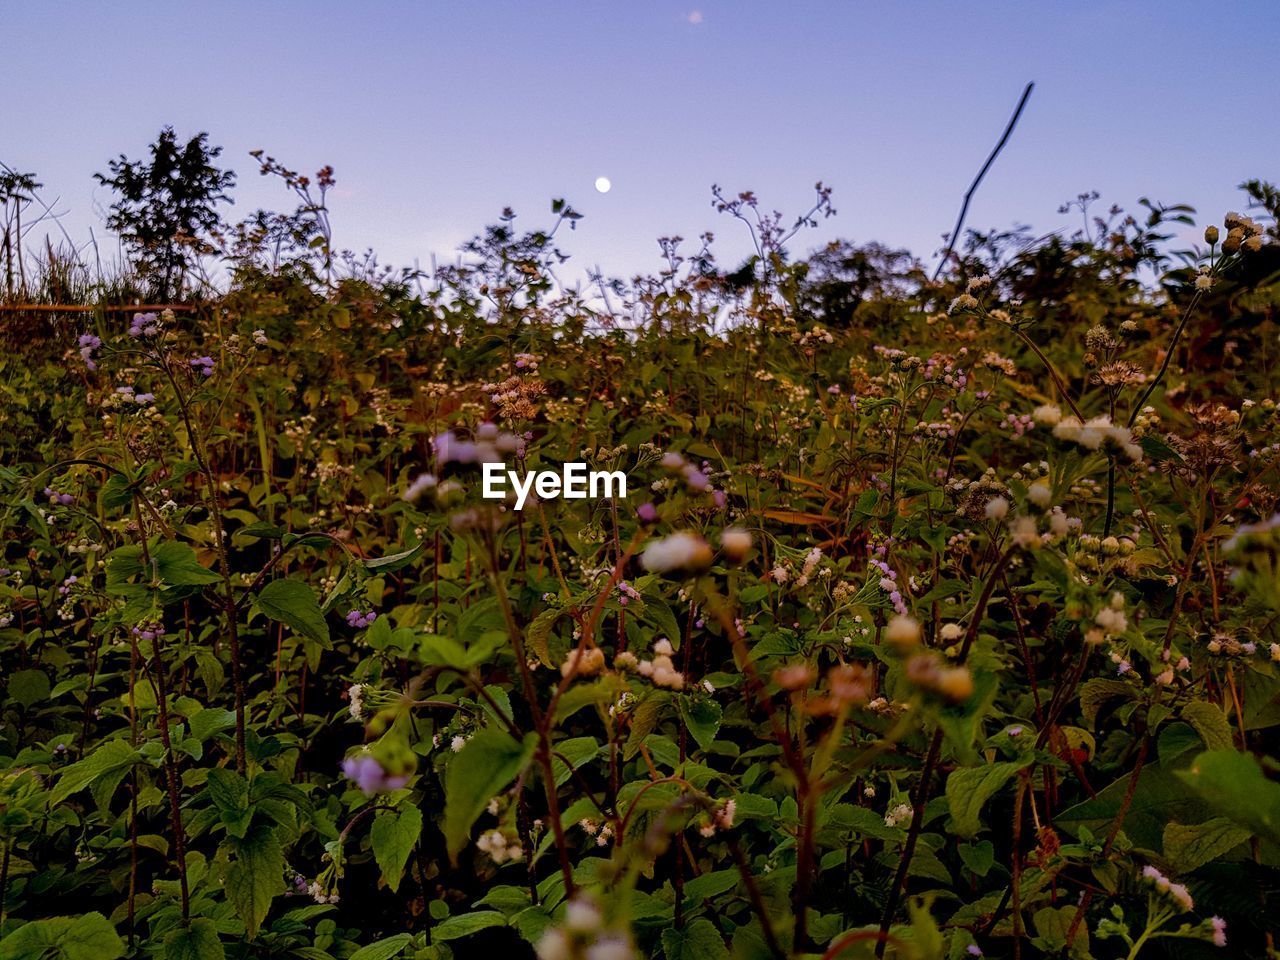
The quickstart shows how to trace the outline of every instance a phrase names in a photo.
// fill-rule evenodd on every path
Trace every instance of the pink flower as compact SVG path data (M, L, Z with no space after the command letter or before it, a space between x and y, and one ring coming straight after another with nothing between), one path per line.
M378 760L371 753L365 752L345 758L342 764L343 774L350 780L368 797L381 792L389 792L403 788L409 780L409 774L393 776L389 774Z

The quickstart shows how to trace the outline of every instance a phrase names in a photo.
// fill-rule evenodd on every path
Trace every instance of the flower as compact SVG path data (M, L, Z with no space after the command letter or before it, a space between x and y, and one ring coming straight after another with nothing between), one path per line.
M342 770L345 777L350 780L368 797L377 793L394 791L402 788L407 784L411 774L391 775L371 752L365 751L343 759Z
M646 502L638 507L636 511L637 517L642 523L651 524L656 522L658 518L658 513L654 504L650 502Z
M683 572L698 572L710 566L713 559L713 555L710 547L702 537L686 532L677 532L663 539L650 543L645 549L641 557L641 564L648 571L658 573Z
M914 619L905 615L896 615L888 623L884 632L884 639L890 644L899 648L910 648L919 644L921 636L921 629L919 623Z
M160 333L160 324L158 315L152 312L145 313L135 313L131 321L128 333L129 337L138 338L151 337Z
M1034 409L1032 416L1035 421L1040 424L1052 427L1057 425L1062 420L1062 412L1059 406L1055 404L1042 404Z
M1003 520L1007 514L1010 506L1009 501L1003 497L997 496L987 501L985 508L985 514L988 519L996 521Z
M1226 932L1226 923L1224 919L1219 916L1215 916L1210 919L1212 934L1212 941L1216 947L1225 947L1227 943Z
M569 653L560 668L563 677L577 676L585 677L597 674L604 668L605 663L604 652L599 647L593 646L586 649L580 650L576 648Z
M84 334L79 337L78 343L80 355L88 370L93 371L97 370L96 354L102 345L101 339L94 334Z
M885 814L884 821L887 827L895 827L904 822L909 821L912 817L914 812L912 806L907 803L899 803Z
M425 493L437 486L437 477L430 473L423 473L414 479L402 494L402 499L408 502L413 503L420 499Z
M735 562L741 562L751 550L753 543L752 537L749 531L739 528L729 528L721 532L720 539L721 545L726 557Z
M353 609L347 613L345 619L348 625L357 629L362 629L371 625L377 618L377 613L373 611L366 613L362 613L358 610Z

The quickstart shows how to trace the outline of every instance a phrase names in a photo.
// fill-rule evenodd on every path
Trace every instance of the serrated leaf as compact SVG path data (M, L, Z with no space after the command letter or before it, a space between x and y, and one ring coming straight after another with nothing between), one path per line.
M1165 827L1163 838L1163 854L1178 873L1190 872L1225 854L1251 837L1250 831L1225 818L1215 818L1200 824L1190 825L1171 823Z
M1280 843L1280 785L1267 778L1255 757L1233 750L1216 750L1199 754L1187 770L1177 771L1177 775L1198 795L1206 800L1213 811L1254 832L1262 838Z
M1230 725L1221 709L1206 701L1193 700L1184 705L1181 711L1181 717L1195 729L1209 750L1233 750L1235 746L1234 738Z
M243 839L232 844L237 857L227 872L225 887L227 898L244 924L249 939L253 939L270 909L271 903L276 895L284 892L283 874L285 865L283 851L272 829L264 824L259 824Z
M412 941L412 935L405 933L401 933L375 942L362 947L350 956L349 960L388 960L399 955Z
M141 758L139 752L122 740L110 740L100 745L86 757L63 769L50 796L50 804L60 803L75 793L94 784L98 779L110 776L114 772L122 772Z
M666 960L727 960L729 953L727 948L713 924L705 918L699 917L689 922L683 929L668 927L662 931L661 942Z
M180 925L167 935L164 941L163 960L223 960L225 952L213 920L201 917L193 919L188 926L184 927Z
M507 925L505 915L497 911L479 911L450 917L439 924L432 930L432 942L442 942L461 938L490 927Z
M456 863L457 855L469 840L471 827L492 798L512 782L533 754L536 738L534 734L527 735L521 744L501 730L489 728L480 731L468 740L461 751L451 759L447 771L445 789L446 795L443 830L450 859Z
M267 584L259 593L256 599L256 606L270 619L286 624L296 632L327 647L330 641L329 628L314 592L307 584L295 579L280 579Z
M403 874L405 865L417 842L422 830L422 815L419 808L410 804L403 807L399 812L389 811L378 815L371 828L371 841L376 861L389 888L396 893Z
M980 815L983 805L1015 775L1029 763L1029 759L1023 761L1001 762L974 768L960 768L951 773L947 780L945 792L957 834L969 838L977 833L981 825Z
M170 586L198 586L217 582L221 579L218 574L200 564L192 547L188 544L176 541L166 541L156 546L151 552L150 558L157 577L163 583Z

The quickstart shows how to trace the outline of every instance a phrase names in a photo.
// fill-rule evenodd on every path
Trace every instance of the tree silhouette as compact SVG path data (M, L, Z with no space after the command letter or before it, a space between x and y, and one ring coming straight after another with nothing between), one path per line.
M235 183L235 173L214 167L212 161L220 155L222 148L209 145L207 133L201 132L181 146L172 127L164 127L150 148L150 160L129 160L124 154L109 163L110 175L95 173L96 180L119 194L107 219L107 226L121 236L136 259L140 272L150 281L152 294L163 301L182 292L188 269L199 256L212 250L208 240L215 236L222 221L216 205L233 202L226 192Z

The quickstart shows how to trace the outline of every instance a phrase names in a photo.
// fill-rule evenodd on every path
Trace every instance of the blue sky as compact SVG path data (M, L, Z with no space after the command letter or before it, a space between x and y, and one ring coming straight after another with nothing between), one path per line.
M9 6L0 76L6 91L0 161L40 177L74 238L85 239L111 197L91 179L117 153L140 156L163 123L186 135L207 129L241 179L234 213L290 202L281 187L257 176L247 151L260 147L299 170L333 164L339 181L331 203L336 242L398 264L453 258L459 244L510 205L528 226L546 222L549 198L564 195L586 216L564 243L575 264L624 275L658 266L656 236L715 230L726 262L746 251L738 226L711 210L709 188L754 189L766 204L794 215L809 201L818 178L834 187L838 217L798 239L807 248L836 234L934 253L953 221L962 193L998 135L1028 79L1037 85L1022 122L970 208L970 226L1063 226L1058 205L1087 189L1131 208L1140 195L1198 206L1202 222L1242 203L1235 186L1246 177L1280 178L1280 86L1271 69L1280 28L1280 2L1089 2L1085 0L904 0L900 2L708 0L397 2L88 2L63 0ZM614 182L606 196L592 189L601 174Z

